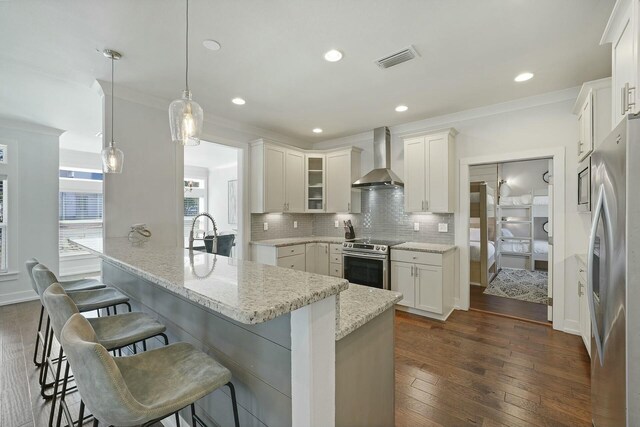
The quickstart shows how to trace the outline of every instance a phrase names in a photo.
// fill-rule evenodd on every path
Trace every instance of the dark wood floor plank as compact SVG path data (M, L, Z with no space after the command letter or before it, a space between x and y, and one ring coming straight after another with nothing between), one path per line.
M547 322L547 305L490 295L487 295L483 293L486 288L482 286L470 285L470 304L471 308L505 315L513 316L539 322Z

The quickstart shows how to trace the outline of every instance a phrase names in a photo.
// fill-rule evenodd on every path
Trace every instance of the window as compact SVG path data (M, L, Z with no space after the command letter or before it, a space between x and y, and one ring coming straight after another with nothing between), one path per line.
M72 255L83 251L73 247L69 244L68 239L89 238L102 238L103 205L102 184L103 175L100 171L61 169L60 174L59 211L59 250L61 255Z
M184 178L184 202L183 206L184 224L184 232L185 242L188 241L189 232L190 232L193 219L196 216L200 213L207 211L207 206L206 179ZM198 229L204 225L204 219L198 221L199 225L195 227Z

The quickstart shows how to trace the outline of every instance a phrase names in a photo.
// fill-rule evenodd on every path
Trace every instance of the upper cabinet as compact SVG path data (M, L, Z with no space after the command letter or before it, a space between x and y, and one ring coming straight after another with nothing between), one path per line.
M578 117L578 131L577 152L578 162L583 161L598 145L607 136L611 129L611 104L612 100L611 89L611 78L606 78L583 84L573 109L573 113Z
M360 149L352 148L323 152L305 151L260 139L251 143L251 213L300 213L305 212L360 213L360 191L351 189L351 185L360 175Z
M333 213L361 213L361 207L360 190L351 188L351 184L359 178L361 173L360 164L360 158L361 150L353 148L326 153L326 184L327 194L326 211Z
M638 27L639 9L638 0L617 0L604 32L600 44L611 43L612 49L612 127L615 127L626 114L640 112L638 98L637 83L639 67L638 62Z
M305 184L306 204L305 208L306 212L324 212L325 210L326 195L325 176L325 154L306 154L305 157L306 164L305 169Z
M304 199L305 195L304 186L305 165L304 154L300 151L267 142L261 139L251 145L251 161L252 165L251 176L252 187L251 196L253 213L296 212L304 212Z
M453 129L446 130L417 137L405 138L404 143L404 176L405 212L423 212L446 213L455 212L455 136L458 132Z

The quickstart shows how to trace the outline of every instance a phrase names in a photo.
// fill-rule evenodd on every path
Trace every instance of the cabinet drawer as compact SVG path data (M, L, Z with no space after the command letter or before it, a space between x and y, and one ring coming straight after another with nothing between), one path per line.
M284 268L290 268L295 270L304 271L306 270L306 261L305 259L306 257L304 253L300 254L278 258L277 265Z
M440 254L423 252L402 250L397 250L391 249L391 260L394 261L422 264L440 266L442 265L442 255Z
M330 276L342 278L343 274L343 271L342 264L331 263L330 266L329 270L329 274Z
M342 245L340 244L330 244L330 253L333 254L341 254L342 252Z
M278 258L290 256L294 255L305 254L306 249L306 245L296 245L292 246L278 247L277 256Z
M330 263L342 264L342 254L333 254L333 252L330 256Z

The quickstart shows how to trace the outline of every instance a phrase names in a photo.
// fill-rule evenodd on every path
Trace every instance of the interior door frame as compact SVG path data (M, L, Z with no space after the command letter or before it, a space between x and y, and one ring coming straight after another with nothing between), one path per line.
M487 155L461 158L459 162L459 209L455 219L456 223L456 244L459 250L459 296L456 302L456 309L468 310L470 306L469 223L470 208L469 167L477 165L543 159L553 159L554 190L552 223L562 225L553 229L553 257L552 261L553 275L552 291L553 295L553 328L557 330L564 330L565 286L564 280L565 276L565 180L565 147L559 147L555 148L544 148L507 153L499 153Z

